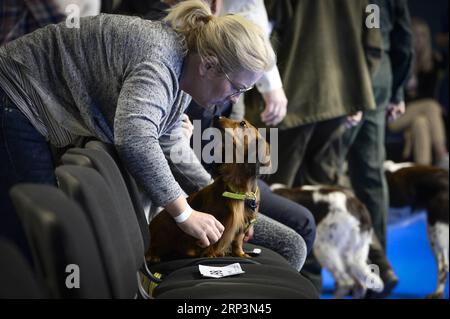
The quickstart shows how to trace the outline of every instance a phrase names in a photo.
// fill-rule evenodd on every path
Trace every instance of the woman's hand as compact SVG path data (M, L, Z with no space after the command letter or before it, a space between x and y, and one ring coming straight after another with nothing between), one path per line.
M283 88L279 88L281 89L276 89L262 94L265 102L265 110L261 114L261 119L266 125L271 126L275 126L283 120L286 115L287 109L287 105L288 101Z
M177 199L165 206L165 208L172 217L176 220L182 218L177 224L182 231L198 239L198 245L203 248L215 243L221 238L225 227L212 215L193 210L188 204L186 198L180 195Z
M185 221L177 224L184 232L198 239L198 245L203 248L207 247L215 243L220 239L222 235L224 230L224 226L212 215L193 210L189 218Z

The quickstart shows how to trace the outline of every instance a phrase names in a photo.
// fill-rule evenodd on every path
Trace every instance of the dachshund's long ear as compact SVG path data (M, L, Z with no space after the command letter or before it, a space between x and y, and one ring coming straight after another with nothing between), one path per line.
M257 174L261 176L261 167L268 168L271 166L271 159L270 146L263 138L259 138L258 141L258 146L257 167Z
M263 140L264 139L259 139L259 144L260 144L262 149L261 154L263 154L260 159L261 165L261 166L266 167L270 167L271 165L271 158L270 145Z
M261 175L261 167L270 167L271 163L270 154L270 146L266 143L264 139L259 136L256 141L256 147L250 148L248 152L255 152L255 154L247 154L249 159L250 158L255 160L247 164L246 163L247 168L247 172L252 175L257 176Z

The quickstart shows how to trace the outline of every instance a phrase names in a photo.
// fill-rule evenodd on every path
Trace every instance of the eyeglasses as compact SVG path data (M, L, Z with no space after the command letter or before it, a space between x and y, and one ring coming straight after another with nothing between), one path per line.
M237 91L233 93L228 96L227 98L232 98L240 95L253 89L254 85L250 86L252 87L245 88L241 88L233 82L225 71L222 71L227 79L235 90Z

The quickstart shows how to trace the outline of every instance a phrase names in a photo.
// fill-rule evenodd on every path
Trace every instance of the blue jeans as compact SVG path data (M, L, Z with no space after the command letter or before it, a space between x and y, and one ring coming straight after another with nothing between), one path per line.
M33 126L23 114L8 97L4 91L0 87L0 236L13 242L21 250L25 257L31 261L31 256L23 228L12 204L9 194L10 189L16 184L21 183L28 183L51 184L56 185L56 181L51 153L46 140Z

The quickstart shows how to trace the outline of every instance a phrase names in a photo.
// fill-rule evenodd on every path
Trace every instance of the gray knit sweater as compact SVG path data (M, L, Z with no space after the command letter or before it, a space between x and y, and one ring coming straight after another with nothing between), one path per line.
M41 96L43 103L57 123L75 135L92 135L105 142L114 144L129 170L148 194L155 205L164 206L181 195L182 191L172 175L158 140L170 135L173 130L180 126L180 117L190 101L190 97L179 89L179 80L186 51L182 39L176 33L163 23L143 20L139 18L109 15L101 15L96 17L83 18L79 29L66 27L65 23L45 27L0 48L0 55L6 59L12 59L23 68L24 73ZM3 74L13 82L15 74Z

